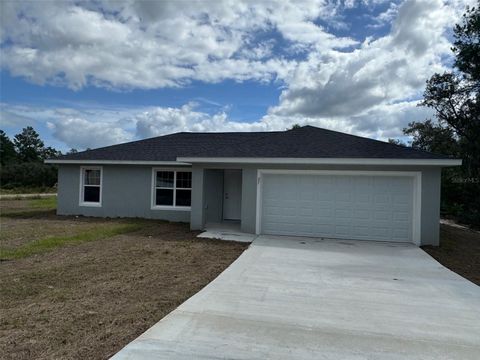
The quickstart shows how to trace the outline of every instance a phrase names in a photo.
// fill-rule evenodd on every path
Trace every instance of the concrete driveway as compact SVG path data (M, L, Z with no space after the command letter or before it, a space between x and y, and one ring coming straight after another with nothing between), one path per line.
M344 241L261 236L225 271L215 280L118 353L114 359L366 359L478 359L480 352L480 288L442 266L414 245L396 245L376 242Z

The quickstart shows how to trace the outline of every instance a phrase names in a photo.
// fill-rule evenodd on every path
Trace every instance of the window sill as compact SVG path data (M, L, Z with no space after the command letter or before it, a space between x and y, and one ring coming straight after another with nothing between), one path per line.
M102 206L101 203L87 202L83 202L79 203L79 206L86 207L100 207Z
M153 206L152 205L151 210L164 210L181 211L191 211L191 207L172 206Z

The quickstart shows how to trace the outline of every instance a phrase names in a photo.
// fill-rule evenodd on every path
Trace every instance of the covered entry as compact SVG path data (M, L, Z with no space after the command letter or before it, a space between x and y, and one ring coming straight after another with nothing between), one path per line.
M399 242L418 242L419 210L416 193L419 181L416 173L321 171L266 171L259 171L259 182L257 232L264 234L318 237Z
M206 169L204 186L205 196L204 200L205 218L205 224L212 223L230 222L238 223L238 228L240 226L242 199L242 170L238 169Z

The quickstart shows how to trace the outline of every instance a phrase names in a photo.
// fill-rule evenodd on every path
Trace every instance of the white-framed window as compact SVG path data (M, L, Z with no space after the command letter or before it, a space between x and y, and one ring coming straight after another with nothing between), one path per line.
M192 174L191 170L183 169L162 169L154 168L152 172L152 209L190 210L191 205L192 183Z
M102 198L102 185L103 171L102 167L98 166L92 167L80 167L80 200L79 202L80 206L93 206L100 207Z

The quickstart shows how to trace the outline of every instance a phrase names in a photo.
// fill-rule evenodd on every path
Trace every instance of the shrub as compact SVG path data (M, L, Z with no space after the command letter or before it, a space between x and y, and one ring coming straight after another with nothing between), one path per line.
M1 167L0 172L0 179L2 188L9 189L19 187L53 187L57 182L57 169L55 166L36 162L23 163L11 164Z

